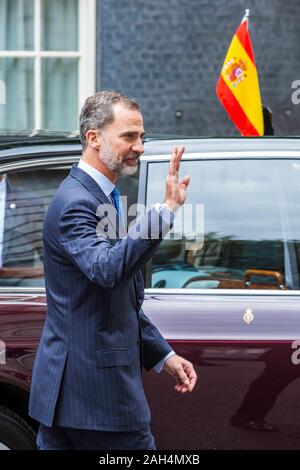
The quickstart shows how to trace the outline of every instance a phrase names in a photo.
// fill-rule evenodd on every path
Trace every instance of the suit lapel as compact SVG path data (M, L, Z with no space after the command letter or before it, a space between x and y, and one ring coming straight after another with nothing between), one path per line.
M74 164L71 169L70 176L76 179L90 192L98 199L100 203L104 204L108 204L114 209L114 213L116 213L114 206L109 198L105 194L99 186L91 176L81 169ZM116 217L110 217L110 210L107 214L107 217L109 220L118 237L120 236L124 236L125 231L122 223L119 219L118 215L116 214Z

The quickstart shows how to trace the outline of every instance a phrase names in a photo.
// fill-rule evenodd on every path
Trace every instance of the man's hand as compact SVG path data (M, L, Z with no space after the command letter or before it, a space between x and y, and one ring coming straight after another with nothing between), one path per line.
M177 383L174 388L179 392L184 393L192 391L195 385L197 380L197 376L193 366L190 362L180 356L175 354L168 359L165 363L163 369L171 375L175 377L177 381Z
M190 180L190 176L186 175L180 182L178 176L179 176L180 162L185 149L184 147L174 147L169 166L169 169L166 182L166 189L165 198L164 202L168 208L174 212L185 202L186 196L186 190Z

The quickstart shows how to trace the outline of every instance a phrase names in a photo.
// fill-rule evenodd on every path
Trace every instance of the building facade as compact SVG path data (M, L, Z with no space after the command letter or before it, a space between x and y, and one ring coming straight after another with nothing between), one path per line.
M243 0L11 0L0 0L0 128L19 128L72 130L78 128L78 112L85 97L100 89L119 90L135 98L141 103L147 131L155 133L193 135L239 135L216 96L215 87L231 39L244 14L245 6L250 9L250 29L259 77L263 104L272 109L275 133L279 135L299 135L300 121L300 105L292 102L293 87L300 78L300 31L298 27L300 16L300 4L298 0L248 0L246 6Z
M97 87L120 89L142 102L147 130L161 133L197 135L239 135L216 96L215 87L231 39L244 14L245 7L250 8L250 21L249 25L259 77L263 104L272 109L275 134L300 134L300 105L292 104L292 83L300 78L300 30L298 25L300 18L300 4L298 0L246 0L184 0L98 0L98 17L97 42L100 46L100 51L97 55Z
M95 70L96 54L95 50L96 24L96 0L0 0L0 129L33 129L72 130L78 127L78 111L83 100L95 91Z

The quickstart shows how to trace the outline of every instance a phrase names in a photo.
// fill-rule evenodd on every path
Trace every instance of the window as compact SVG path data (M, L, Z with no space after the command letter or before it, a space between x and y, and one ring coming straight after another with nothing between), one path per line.
M12 172L5 175L0 175L0 287L44 287L42 229L45 212L62 179L69 173L69 168L63 169L46 169Z
M164 240L146 269L146 279L149 287L180 288L218 288L239 289L244 288L267 289L299 289L300 259L300 161L284 159L280 160L262 160L253 160L183 161L181 173L192 175L186 203L203 204L204 210L204 240L202 244L193 246L184 231L181 239ZM163 199L167 163L149 163L147 191L147 207Z
M96 0L0 0L0 83L5 89L5 97L1 96L0 107L0 128L29 129L73 130L78 128L78 112L85 98L95 92L95 42Z
M43 260L43 244L42 235L44 216L49 204L62 180L69 174L70 170L69 164L62 167L31 169L13 171L5 175L0 175L0 287L44 287ZM128 207L137 202L138 179L139 171L134 175L121 178L119 182L118 187L122 195L127 197ZM129 222L134 218L132 213ZM79 160L75 156L74 161Z

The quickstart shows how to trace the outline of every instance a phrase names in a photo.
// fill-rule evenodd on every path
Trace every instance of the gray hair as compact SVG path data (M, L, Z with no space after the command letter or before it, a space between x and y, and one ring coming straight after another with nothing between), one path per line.
M95 130L99 130L103 129L109 125L114 121L114 113L113 106L118 103L128 108L139 110L139 104L134 100L120 93L112 91L101 91L87 98L82 108L80 115L80 120L79 124L80 130L80 138L84 151L87 146L86 134L88 130L92 129Z

